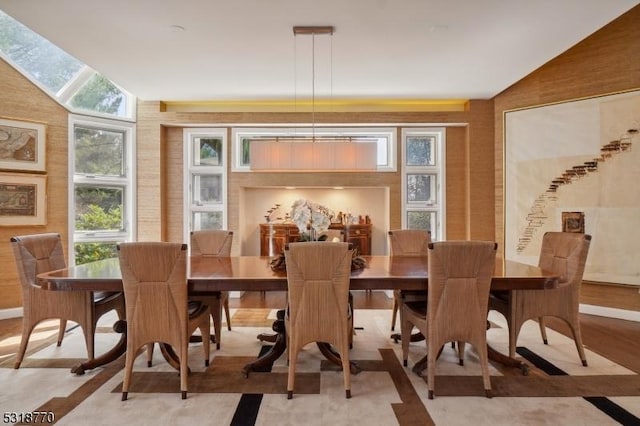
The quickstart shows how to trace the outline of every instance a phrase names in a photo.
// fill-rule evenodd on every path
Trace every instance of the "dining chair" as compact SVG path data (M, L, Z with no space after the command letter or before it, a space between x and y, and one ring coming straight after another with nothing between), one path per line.
M125 310L123 292L64 291L60 292L44 290L36 281L37 275L54 270L66 268L66 262L61 237L59 233L43 233L30 235L15 236L10 239L22 292L23 306L22 337L14 366L17 370L23 361L30 336L36 325L45 320L60 318L57 346L61 346L65 331L67 321L73 321L80 325L83 332L89 360L94 358L94 344L96 324L101 316L112 310L116 310L119 318L124 318Z
M353 252L348 243L340 242L331 243L323 242L301 242L289 244L285 251L287 270L288 294L288 307L285 319L285 327L287 335L289 359L287 392L288 400L292 398L294 386L297 359L300 350L310 342L320 342L334 345L341 357L346 397L351 398L349 350L349 335L352 331L350 323L349 290L351 267Z
M229 257L231 251L233 239L233 232L226 230L199 230L190 232L191 256L216 257ZM220 350L221 342L222 316L222 311L224 308L228 331L231 331L231 319L229 305L229 291L221 291L201 296L191 296L190 300L200 301L209 305L214 326L214 331L216 343L216 348Z
M118 244L118 252L125 297L127 325L127 342L124 378L122 386L122 400L127 400L132 374L133 364L142 347L155 342L167 344L179 351L180 386L182 399L186 399L187 391L188 353L189 337L197 327L201 330L204 352L205 366L209 365L210 345L210 333L209 306L202 304L190 310L188 306L187 263L187 244L160 242L131 242Z
M390 252L392 256L404 257L405 256L422 256L426 257L428 254L428 245L431 241L431 235L430 231L409 229L401 229L397 230L392 230L388 232L390 244ZM394 331L398 312L403 299L410 301L415 301L426 300L426 294L421 291L404 292L400 290L394 290L393 295L393 301L391 331Z
M591 240L591 236L587 234L564 232L546 232L543 236L538 264L541 269L555 273L560 277L560 284L558 288L543 290L513 290L509 292L492 292L489 302L489 309L498 311L506 318L509 332L509 356L514 357L516 349L517 340L521 327L528 320L537 318L544 345L548 343L544 320L544 316L553 316L564 320L571 329L576 347L583 366L587 366L587 362L582 341L579 316L580 289Z
M426 336L427 354L427 382L429 399L433 399L436 360L445 343L451 341L459 342L459 348L463 347L460 343L467 342L474 346L478 354L482 371L483 382L486 396L490 398L491 394L486 337L486 325L488 298L494 269L497 243L485 241L445 241L429 244L428 267L429 278L427 286L428 300L404 302L402 306L401 322L403 362L407 366L409 343L408 337L414 325Z

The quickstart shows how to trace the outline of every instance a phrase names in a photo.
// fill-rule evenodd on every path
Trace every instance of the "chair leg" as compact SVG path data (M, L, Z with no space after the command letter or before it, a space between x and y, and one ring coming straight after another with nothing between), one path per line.
M37 324L38 323L30 323L30 319L26 318L23 321L23 326L22 333L19 350L16 355L16 360L14 364L14 369L19 369L20 366L26 352L30 335Z
M484 343L481 342L474 346L476 347L478 354L482 371L484 390L485 388L485 394L488 398L492 398L492 394L491 387L489 370L488 361L488 352L487 350L486 339Z
M94 359L94 347L95 327L92 322L87 324L80 324L84 334L87 351L88 359Z
M539 317L538 320L540 330L543 342L546 346L548 343L548 341L546 332L546 328L545 324L544 317Z
M180 353L180 376L181 398L183 400L187 398L188 380L188 335L185 341L181 344Z
M132 374L133 364L137 355L137 351L135 351L132 345L127 345L127 350L125 356L125 363L124 376L122 386L122 401L126 401L128 397L128 391L131 379Z
M583 366L588 366L582 340L579 319L576 318L572 321L565 320L571 329L576 347Z
M220 297L216 297L211 299L210 307L211 317L213 321L214 327L214 333L216 341L216 349L219 350L221 345L221 331L222 313L222 309L223 309Z
M226 318L228 332L232 330L231 325L231 320L229 304L228 296L224 301L223 307L224 307L225 316Z
M57 342L57 346L60 347L62 343L66 330L67 319L60 319L59 331L58 336Z
M351 386L350 377L351 375L349 358L347 345L343 345L346 346L342 349L341 354L343 374L345 390L345 395L347 399L351 398Z
M509 357L513 358L515 355L517 340L520 330L522 326L522 322L518 321L512 321L511 324L508 324L509 340Z
M199 328L202 337L202 341L204 353L205 363L205 367L208 367L210 362L210 348L211 340L210 338L211 334L209 318L209 315L207 315L206 319Z
M413 328L413 324L407 319L407 315L403 315L401 312L401 340L403 359L403 365L406 367L408 364L408 355L411 332ZM405 309L403 305L403 309Z
M299 349L297 347L293 348L288 345L289 357L288 373L287 394L287 399L292 399L294 386L295 382L295 375L297 358ZM289 339L289 343L291 343L291 339Z
M147 362L147 366L150 367L152 366L152 362L154 349L154 343L152 342L153 343L148 343L146 346Z
M394 331L398 312L399 308L399 303L398 299L394 294L393 303L392 314L391 327L391 331Z
M437 355L434 345L428 344L427 357L427 378L428 396L429 400L434 398L434 394L435 366Z
M464 365L464 359L465 345L466 343L462 341L457 341L458 351L459 365L462 366Z

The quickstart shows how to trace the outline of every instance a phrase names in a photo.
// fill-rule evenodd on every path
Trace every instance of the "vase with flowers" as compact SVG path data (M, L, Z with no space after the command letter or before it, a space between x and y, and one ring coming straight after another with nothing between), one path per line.
M319 241L327 238L322 234L327 231L335 214L332 210L318 203L309 200L299 199L293 203L290 216L292 220L296 225L300 233L300 241Z
M323 241L327 239L327 235L322 233L327 231L335 215L332 210L318 203L308 200L301 199L294 202L290 213L291 219L296 225L300 233L299 241ZM281 253L270 261L270 267L274 270L286 270L286 265L284 253ZM351 266L351 270L361 269L366 267L366 261L355 252L354 253Z

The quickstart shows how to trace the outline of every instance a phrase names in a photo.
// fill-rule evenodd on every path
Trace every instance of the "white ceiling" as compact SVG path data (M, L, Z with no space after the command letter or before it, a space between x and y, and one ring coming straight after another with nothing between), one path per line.
M270 100L302 98L314 90L317 99L327 96L336 99L489 99L639 3L635 0L248 0L68 0L61 1L0 0L1 9L142 99L170 101L227 100ZM331 25L335 27L334 36L316 36L316 79L311 78L311 66L304 64L311 56L311 36L293 36L292 27L297 25ZM183 27L184 31L172 29L175 25Z

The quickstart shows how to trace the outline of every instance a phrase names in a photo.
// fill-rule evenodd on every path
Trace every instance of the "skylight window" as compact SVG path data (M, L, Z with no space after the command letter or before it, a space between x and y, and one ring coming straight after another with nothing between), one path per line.
M128 118L133 118L133 97L106 78L0 10L0 56L58 101L73 111L89 112L95 115Z

